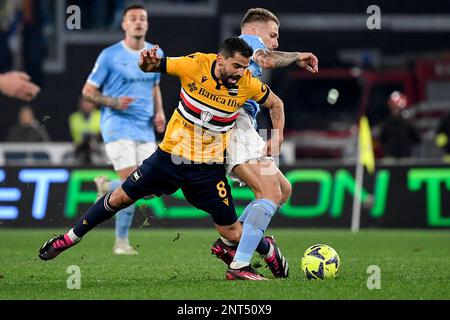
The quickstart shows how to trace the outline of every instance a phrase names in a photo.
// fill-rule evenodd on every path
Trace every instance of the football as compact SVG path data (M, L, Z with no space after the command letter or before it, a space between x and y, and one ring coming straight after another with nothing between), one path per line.
M305 275L307 279L330 279L334 278L337 274L339 270L341 261L336 251L331 247L327 245L323 244L317 244L310 247L305 251L301 260L301 268Z

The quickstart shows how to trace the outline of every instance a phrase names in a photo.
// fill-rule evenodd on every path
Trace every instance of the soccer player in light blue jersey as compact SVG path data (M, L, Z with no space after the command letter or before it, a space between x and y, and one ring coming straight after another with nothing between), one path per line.
M119 187L126 178L147 158L156 150L155 135L155 130L160 133L164 132L166 121L162 104L159 73L143 73L138 66L140 52L152 48L152 44L145 41L145 37L148 30L148 16L145 7L137 4L126 8L123 15L122 27L125 33L125 39L103 50L100 54L90 75L83 89L83 98L101 106L101 132L107 155L120 179L111 181L102 176L94 179L100 196ZM116 216L116 241L112 251L116 254L137 254L136 250L130 245L128 237L134 214L135 209L133 205L120 211ZM158 49L158 55L163 57L163 52Z
M279 145L273 145L270 140L265 142L256 130L257 126L256 117L260 110L259 105L254 101L247 101L240 110L240 114L234 126L227 149L227 172L232 179L245 182L253 191L256 199L249 204L239 218L243 228L239 244L230 242L223 238L216 239L212 247L212 252L229 265L228 273L235 279L251 280L241 270L249 265L254 251L262 255L269 268L275 277L283 278L288 277L289 269L288 264L277 245L273 237L263 236L273 215L290 197L292 188L289 182L277 167L273 157L279 154ZM247 42L254 51L249 67L254 77L261 78L263 69L268 69L284 67L294 63L312 73L318 73L318 58L310 52L286 52L276 51L278 44L280 22L276 16L267 9L259 8L253 8L248 10L241 24L241 38ZM274 132L271 136L280 134L281 138L274 141L282 141L283 132Z

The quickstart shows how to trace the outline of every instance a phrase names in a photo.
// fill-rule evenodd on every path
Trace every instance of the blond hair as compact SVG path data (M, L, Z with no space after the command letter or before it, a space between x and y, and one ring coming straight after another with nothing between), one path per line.
M266 9L262 8L252 8L247 11L241 23L241 27L242 29L244 25L248 23L257 22L267 22L271 21L275 22L280 27L280 23L278 19L273 13Z

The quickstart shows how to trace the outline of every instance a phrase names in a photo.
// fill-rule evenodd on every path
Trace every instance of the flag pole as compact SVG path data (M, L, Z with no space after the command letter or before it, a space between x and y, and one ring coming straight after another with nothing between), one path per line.
M353 202L353 206L351 224L351 231L356 234L360 228L361 204L363 180L364 176L364 168L359 158L359 151L358 156L356 163L355 176L355 184ZM358 148L362 147L359 144Z
M351 231L354 233L358 232L360 228L361 204L364 173L364 167L367 167L368 173L373 174L375 167L375 163L372 144L372 139L369 122L366 116L362 116L360 119L358 129L358 137L355 176L355 182L351 223Z

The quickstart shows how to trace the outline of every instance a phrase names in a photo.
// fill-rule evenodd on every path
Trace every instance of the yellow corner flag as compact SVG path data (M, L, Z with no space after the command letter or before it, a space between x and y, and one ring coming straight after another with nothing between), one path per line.
M359 160L362 165L365 166L370 174L373 174L375 166L375 163L372 142L372 137L370 128L368 120L366 116L362 116L360 120L359 129Z

